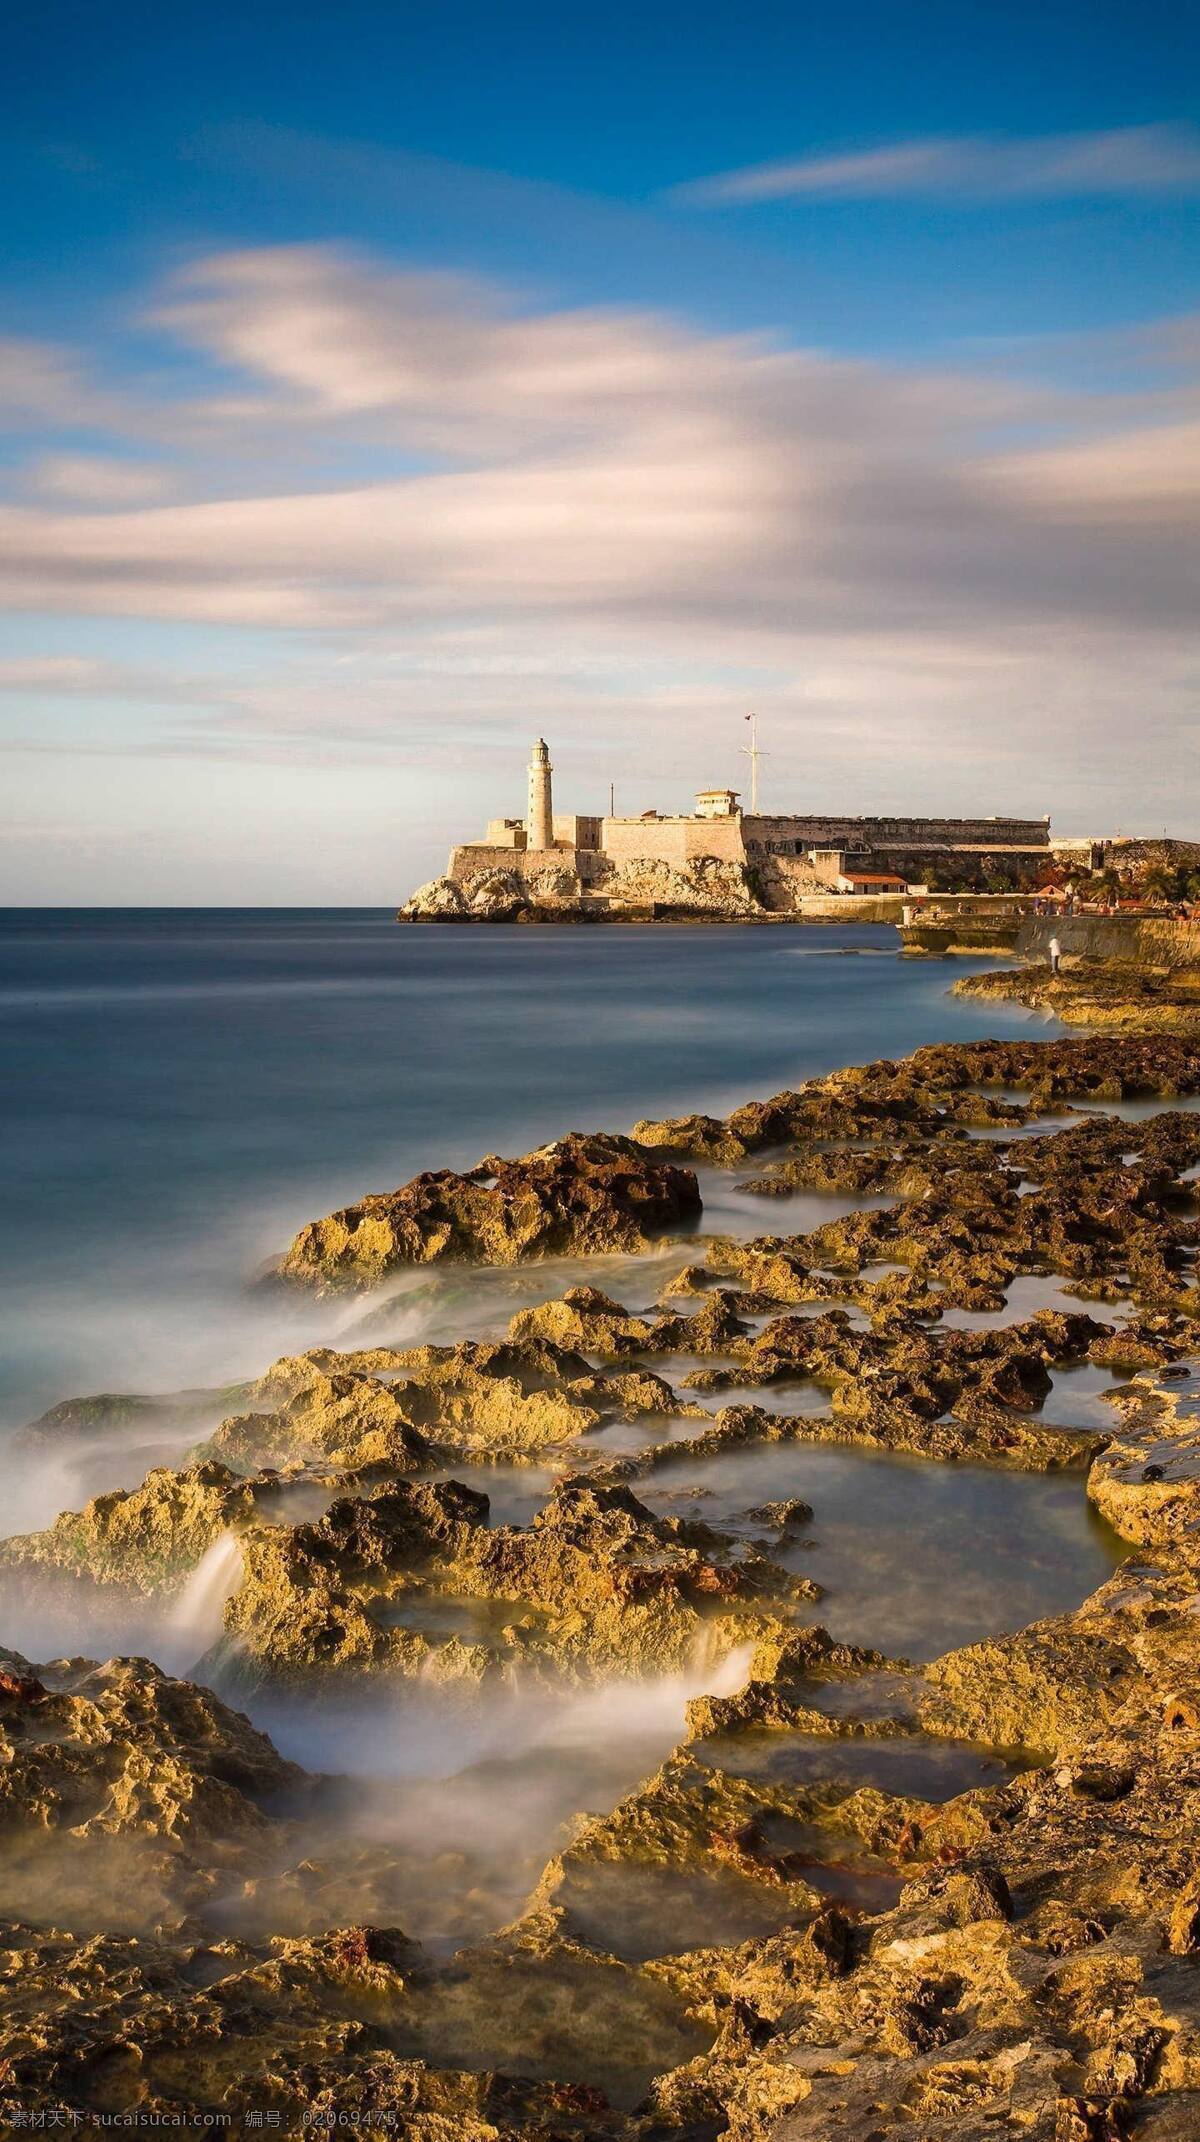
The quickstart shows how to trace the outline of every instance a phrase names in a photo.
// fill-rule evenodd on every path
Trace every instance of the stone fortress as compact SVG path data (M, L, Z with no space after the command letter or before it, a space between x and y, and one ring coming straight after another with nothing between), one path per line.
M811 897L900 895L947 872L982 890L998 877L1010 885L1031 884L1050 851L1050 820L1001 817L970 819L773 814L742 810L739 792L728 787L701 790L690 813L645 812L637 816L557 814L553 806L553 770L547 745L540 737L532 746L526 816L490 820L482 840L454 846L445 877L419 890L403 912L408 919L512 919L530 913L596 919L690 912L742 916L799 913L799 901Z

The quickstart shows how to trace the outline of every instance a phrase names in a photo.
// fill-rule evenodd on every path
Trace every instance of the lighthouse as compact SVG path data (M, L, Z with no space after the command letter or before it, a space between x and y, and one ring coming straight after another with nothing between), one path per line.
M552 771L547 744L540 737L533 746L528 772L527 848L531 850L549 849L553 846Z

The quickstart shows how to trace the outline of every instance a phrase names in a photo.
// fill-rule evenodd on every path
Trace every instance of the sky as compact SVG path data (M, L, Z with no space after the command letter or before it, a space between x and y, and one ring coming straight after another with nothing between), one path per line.
M1200 15L1189 5L956 0L693 4L370 4L9 1L0 118L0 902L15 904L391 904L444 867L447 846L522 808L530 739L550 739L559 809L685 809L698 786L745 783L744 713L758 713L764 808L1043 814L1064 832L1199 832L1197 588L1200 548Z

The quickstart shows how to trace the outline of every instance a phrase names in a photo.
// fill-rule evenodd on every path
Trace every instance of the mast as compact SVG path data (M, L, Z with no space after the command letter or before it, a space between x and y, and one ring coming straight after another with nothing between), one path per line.
M770 755L757 746L757 714L750 714L745 717L750 726L751 734L749 746L742 747L742 753L750 758L751 766L751 815L758 815L759 809L758 765L760 758Z

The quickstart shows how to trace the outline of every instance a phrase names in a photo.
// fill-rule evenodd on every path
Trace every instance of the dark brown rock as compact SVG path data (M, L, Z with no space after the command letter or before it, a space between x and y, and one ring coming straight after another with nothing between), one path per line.
M363 1286L402 1266L456 1260L506 1265L538 1257L641 1248L670 1228L695 1221L702 1206L694 1173L652 1158L629 1138L573 1135L518 1160L491 1160L467 1175L445 1170L419 1176L398 1191L371 1197L302 1229L278 1266L281 1279L323 1286Z

